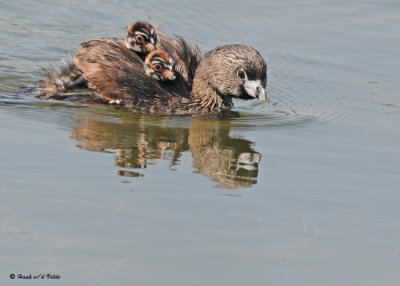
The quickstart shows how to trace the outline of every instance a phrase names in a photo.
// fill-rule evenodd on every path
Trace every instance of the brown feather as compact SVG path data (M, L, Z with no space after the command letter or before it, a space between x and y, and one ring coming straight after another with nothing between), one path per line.
M266 77L266 63L259 53L253 48L243 45L229 45L218 47L202 56L198 48L189 44L182 38L177 36L169 37L159 32L162 49L173 55L176 62L176 69L177 79L171 82L161 82L145 75L142 58L132 51L126 48L124 40L114 38L93 40L83 43L73 58L74 68L82 73L88 87L102 102L106 102L130 109L146 113L172 115L193 115L199 117L225 117L236 116L229 110L233 106L232 97L249 99L248 95L243 91L242 82L236 75L238 68L245 68L248 73L249 77L262 81L265 89ZM77 90L77 97L82 90ZM52 97L57 99L57 93ZM73 93L72 89L69 94Z

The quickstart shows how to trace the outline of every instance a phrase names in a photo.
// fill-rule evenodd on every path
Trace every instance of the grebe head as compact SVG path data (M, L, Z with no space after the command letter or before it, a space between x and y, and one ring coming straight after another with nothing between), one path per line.
M157 80L164 81L171 81L176 78L175 73L175 61L171 55L164 51L160 50L156 50L149 53L146 57L144 65L145 73L149 76Z
M137 21L128 26L127 31L126 42L126 46L136 52L143 53L147 53L152 51L156 49L157 40L157 36L154 27L149 23L142 21Z
M233 44L219 47L205 54L196 71L204 78L218 94L235 98L245 99L258 99L264 101L268 98L265 91L267 78L267 65L265 61L258 51L251 47L246 45Z

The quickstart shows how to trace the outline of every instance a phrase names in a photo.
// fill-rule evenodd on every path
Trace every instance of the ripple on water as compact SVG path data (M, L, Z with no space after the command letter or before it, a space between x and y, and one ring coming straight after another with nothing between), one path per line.
M359 121L368 122L377 120L387 115L388 106L381 104L379 98L385 97L382 92L378 83L373 85L369 82L358 79L341 78L334 74L329 74L329 68L328 71L317 76L310 75L304 76L299 72L293 71L293 74L273 74L274 78L271 85L267 87L269 100L269 104L264 104L255 101L250 103L237 101L235 102L239 109L243 113L249 114L258 118L261 124L272 127L330 123L341 122L354 122Z

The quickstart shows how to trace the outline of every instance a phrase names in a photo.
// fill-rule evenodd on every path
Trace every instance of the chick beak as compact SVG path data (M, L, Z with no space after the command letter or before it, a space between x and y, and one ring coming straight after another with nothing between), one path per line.
M142 47L142 51L145 52L149 52L155 50L156 48L155 44L151 43L152 42L149 42L145 43Z
M176 77L173 71L169 69L165 69L162 76L167 80L175 80Z
M267 97L265 89L262 85L260 80L248 80L246 79L243 86L247 94L252 97L256 98L262 101L266 101L267 99Z

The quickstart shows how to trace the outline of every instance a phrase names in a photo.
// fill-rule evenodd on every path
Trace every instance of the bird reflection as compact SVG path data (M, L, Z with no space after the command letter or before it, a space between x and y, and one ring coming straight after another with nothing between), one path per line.
M121 168L116 174L123 176L134 177L144 176L140 170L156 164L158 160L168 160L170 168L180 164L180 159L185 152L191 152L193 169L217 182L220 186L228 188L247 187L257 183L258 166L262 156L252 148L252 143L248 140L229 136L230 126L230 121L219 121L188 119L154 118L135 117L121 118L111 120L106 117L90 116L81 114L75 118L71 137L78 141L78 147L84 150L115 153L115 165Z

